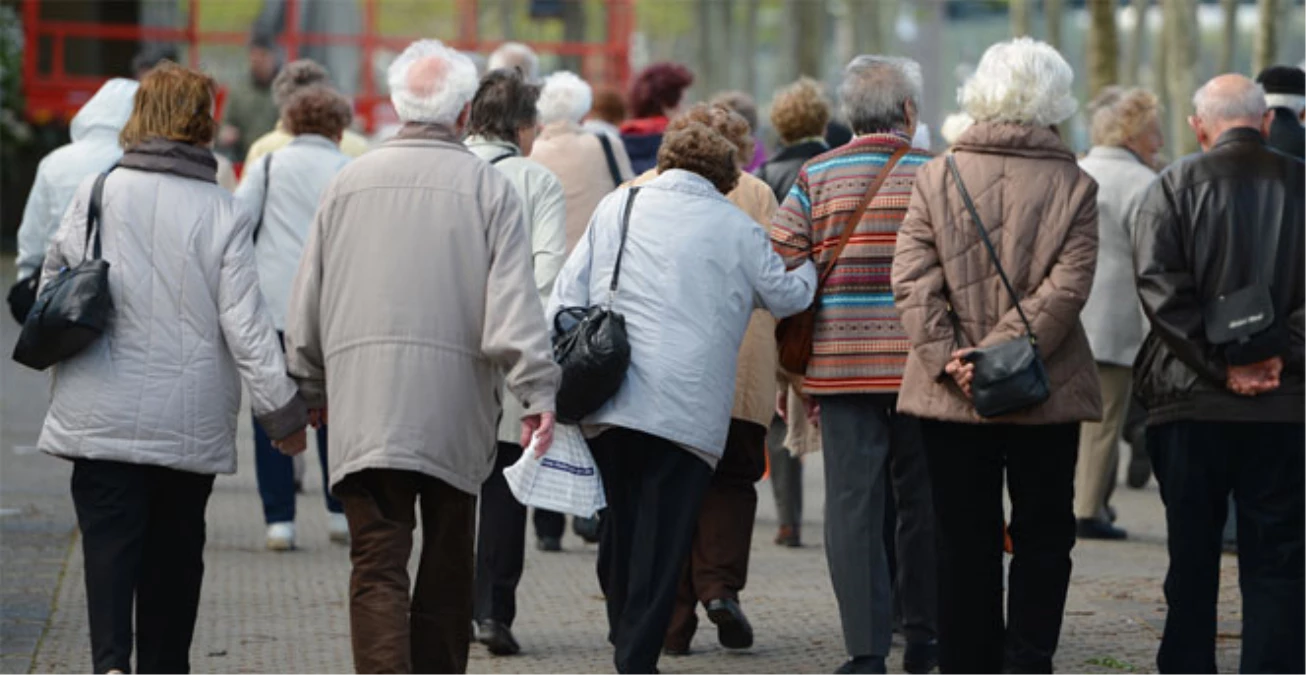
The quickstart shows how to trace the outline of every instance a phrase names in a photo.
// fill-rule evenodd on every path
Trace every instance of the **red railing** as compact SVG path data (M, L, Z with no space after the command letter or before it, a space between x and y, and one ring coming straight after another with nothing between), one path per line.
M109 76L70 75L65 69L65 49L68 38L101 40L169 42L188 45L188 66L200 67L199 47L207 45L243 46L248 43L248 32L199 30L201 0L189 0L185 26L180 28L89 22L45 20L41 18L41 0L23 0L24 57L23 86L29 119L40 124L56 119L68 120ZM278 39L288 60L296 59L303 45L347 45L361 48L361 77L354 100L356 112L369 132L391 112L388 97L379 92L372 62L378 49L400 51L419 36L384 36L376 34L380 0L363 0L363 25L360 34L301 32L298 27L302 0L286 0L286 29ZM629 42L633 27L633 0L605 0L607 15L607 40L600 43L576 42L527 42L536 52L587 57L602 56L602 71L582 73L589 80L622 86L629 78ZM486 52L496 47L501 41L480 40L478 21L479 0L457 0L459 9L458 36L445 42L460 50ZM38 63L43 38L50 41L50 69L39 73Z

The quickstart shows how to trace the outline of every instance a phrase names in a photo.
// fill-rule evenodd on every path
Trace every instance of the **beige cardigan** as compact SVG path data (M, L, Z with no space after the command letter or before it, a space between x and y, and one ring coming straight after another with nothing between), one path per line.
M562 185L566 209L566 252L570 253L588 226L589 221L599 201L616 187L598 136L570 122L560 122L545 127L534 143L530 158L552 171ZM624 145L614 141L611 145L623 182L634 176Z
M732 418L748 421L767 427L773 418L777 391L778 354L774 334L777 320L766 310L755 310L750 321L741 346L737 368L735 396ZM765 182L748 173L741 173L738 185L725 197L766 230L770 231L772 216L779 207L773 192ZM635 179L632 184L641 185L650 181L657 176L657 169L651 169Z

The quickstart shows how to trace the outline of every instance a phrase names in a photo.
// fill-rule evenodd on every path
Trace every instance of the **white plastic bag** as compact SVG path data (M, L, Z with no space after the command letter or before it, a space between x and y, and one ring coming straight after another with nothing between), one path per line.
M555 428L553 443L542 459L535 459L535 441L523 452L522 457L511 466L504 469L504 477L515 498L523 505L590 518L607 505L600 475L579 426L558 424Z

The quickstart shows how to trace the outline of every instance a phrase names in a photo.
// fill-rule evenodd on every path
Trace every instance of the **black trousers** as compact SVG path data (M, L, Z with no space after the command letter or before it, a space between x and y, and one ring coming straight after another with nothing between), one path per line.
M599 579L606 596L610 643L615 647L614 663L619 673L654 673L670 621L685 560L689 554L703 498L713 473L707 463L668 440L617 426L589 442L602 477L608 505L603 520L599 554Z
M215 476L145 465L99 460L77 459L74 463L71 490L82 538L94 673L103 673L115 668L130 673L133 644L133 610L137 669L139 673L186 673L190 671L189 655L199 604L204 567L203 552L206 539L205 511Z
M937 638L938 597L937 592L936 533L928 463L918 427L903 425L898 442L890 446L889 471L884 538L894 599L894 619L909 644L930 642Z
M1051 672L1062 622L1071 569L1070 553L1074 544L1073 483L1078 447L1079 424L1043 425L964 424L922 420L922 429L932 483L937 528L940 668L942 673ZM1007 612L1004 622L1002 578L1004 470L1012 507L1009 529L1015 547L1008 575Z
M1303 529L1306 525L1303 483L1306 426L1299 424L1241 423L1183 421L1148 428L1148 448L1166 509L1170 565L1164 586L1169 611L1157 662L1161 672L1216 673L1215 648L1221 543L1230 493L1236 505L1239 575L1243 606L1241 673L1306 673L1301 637L1306 633Z
M478 621L492 619L510 627L515 619L516 611L515 593L523 572L527 509L512 494L503 475L503 469L519 460L523 451L521 445L499 442L494 470L482 486L479 504L479 523L476 543L475 602L474 618Z
M565 531L566 518L565 514L542 509L534 509L532 517L536 538L553 537L562 537Z

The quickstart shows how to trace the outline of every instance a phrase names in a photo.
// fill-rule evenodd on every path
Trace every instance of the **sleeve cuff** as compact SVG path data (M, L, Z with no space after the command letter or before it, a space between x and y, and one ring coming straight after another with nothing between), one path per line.
M526 393L519 399L523 409L522 418L543 413L556 411L556 391L551 388L541 388Z
M325 381L317 379L303 378L297 378L292 376L298 386L299 394L309 409L319 409L327 406L327 397Z
M308 422L308 406L302 396L297 393L291 400L279 409L265 414L256 416L258 423L272 440L281 440L306 427Z

